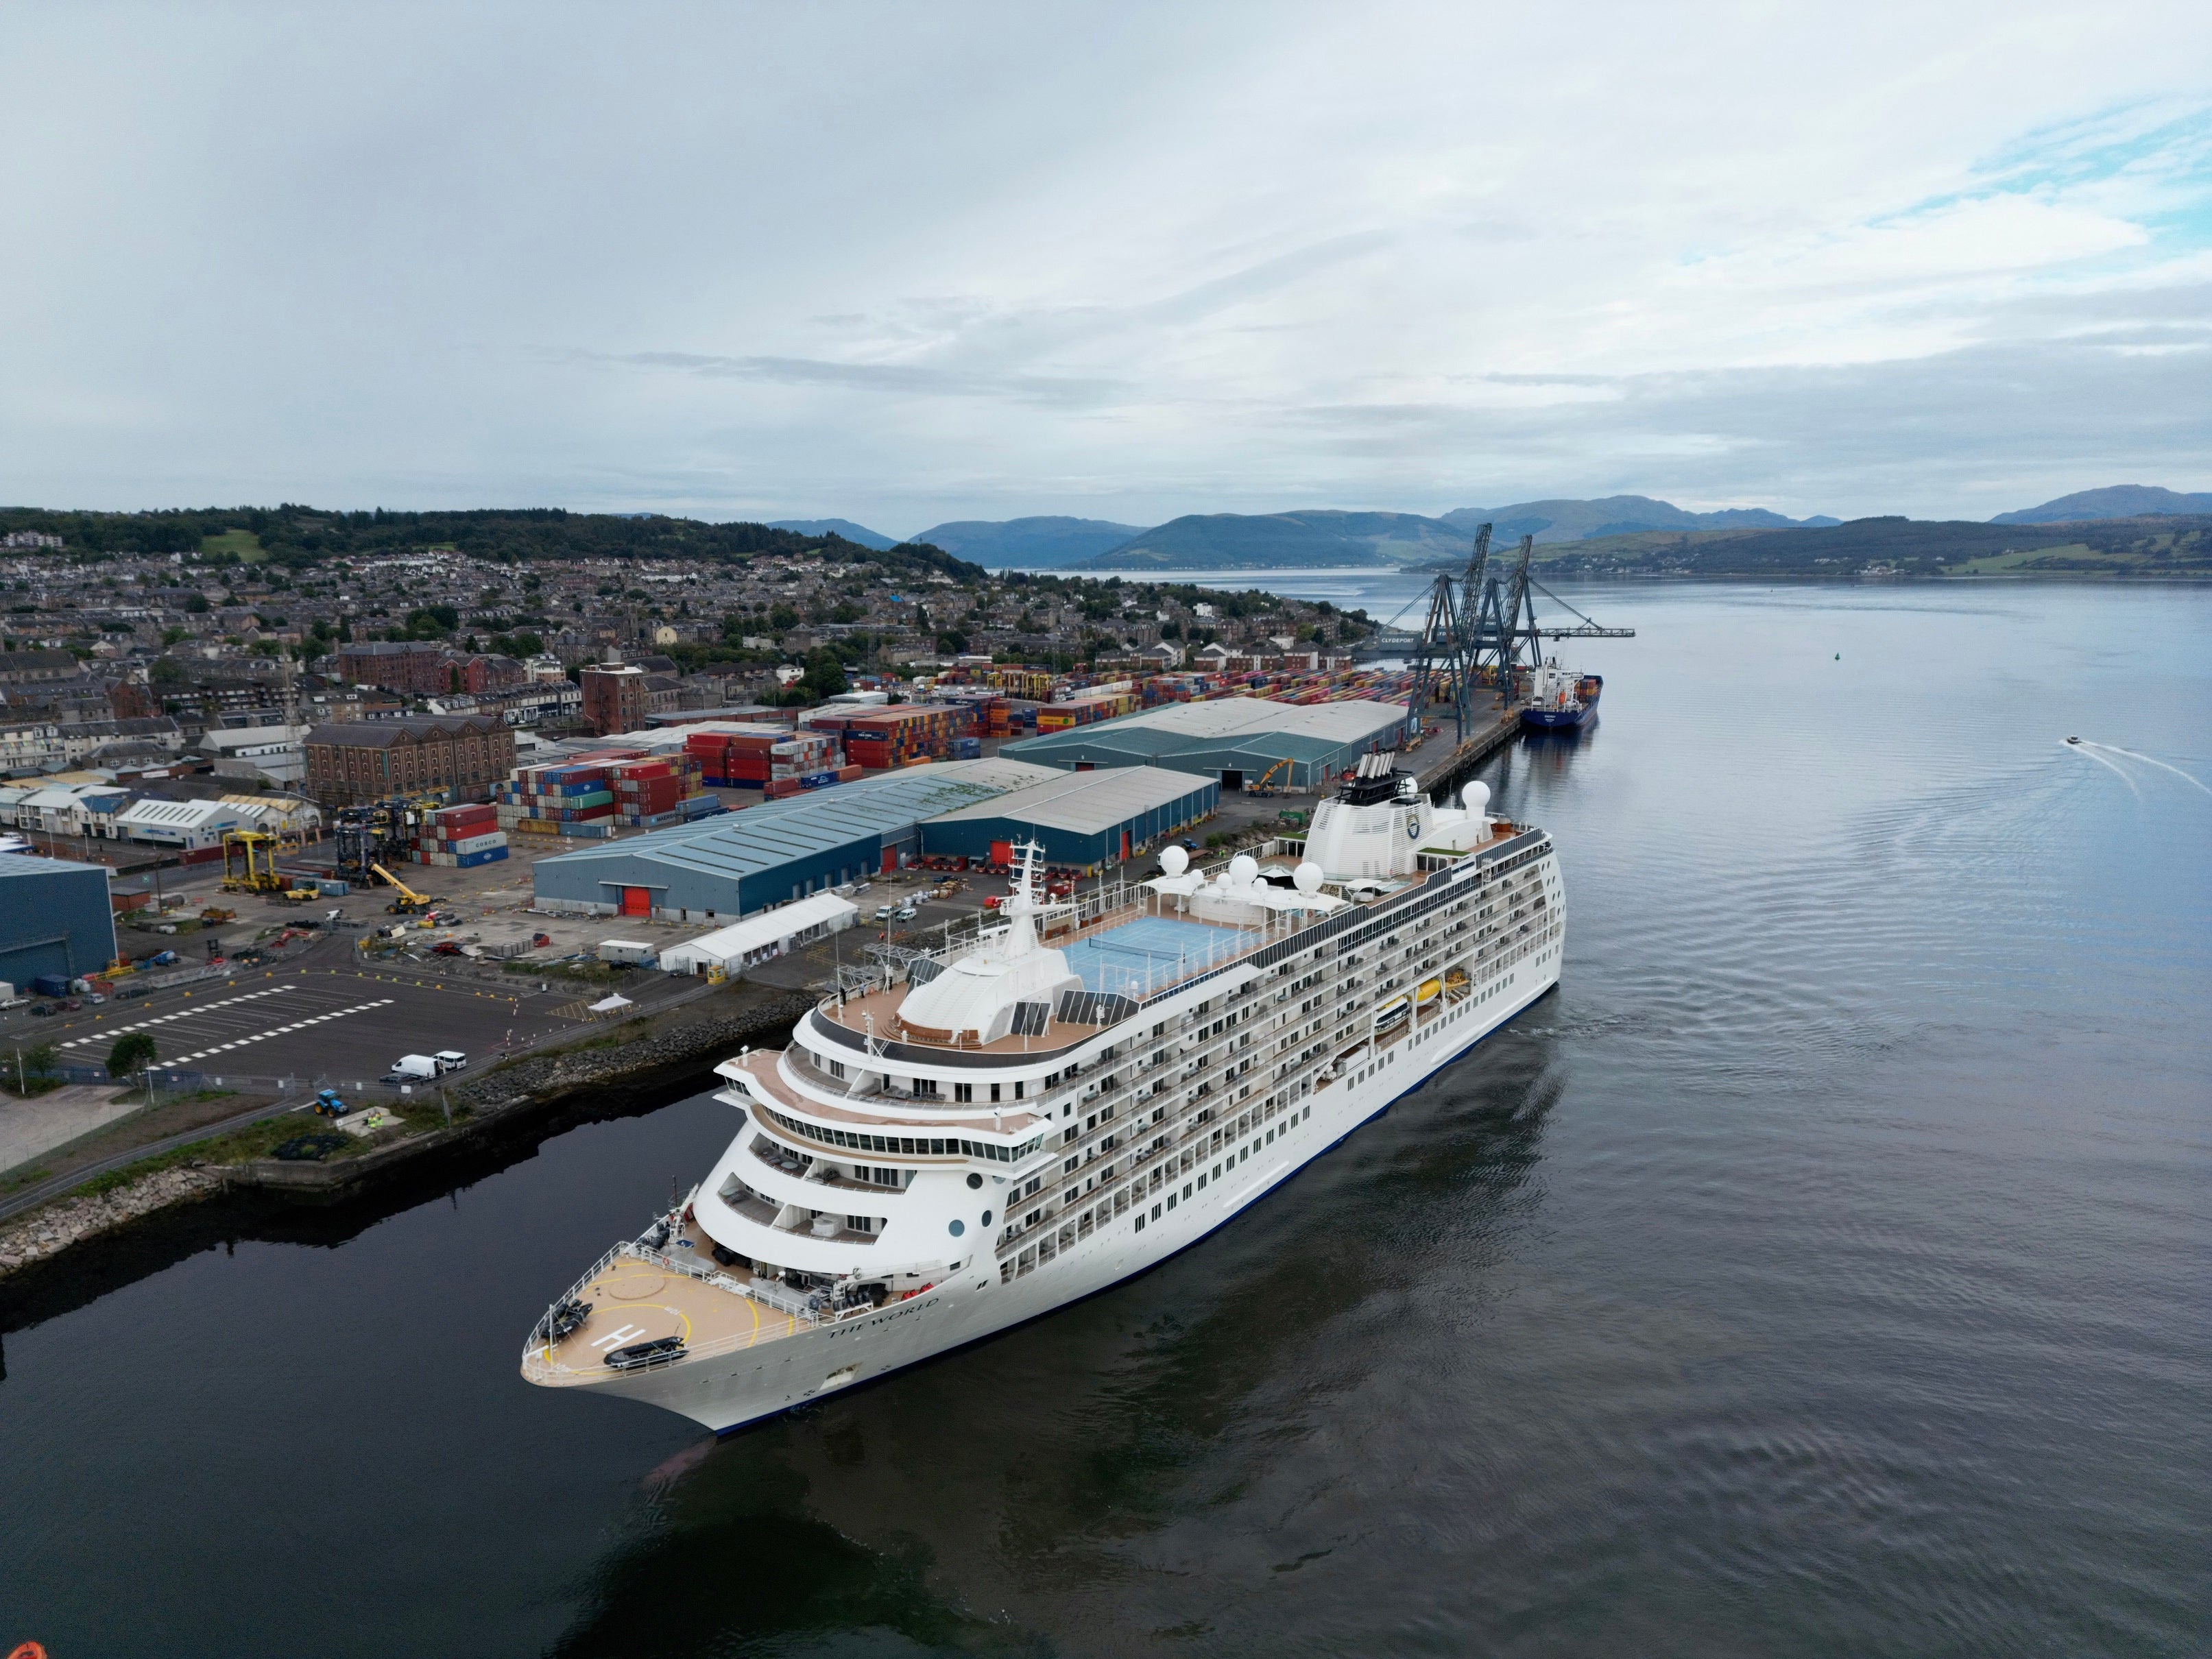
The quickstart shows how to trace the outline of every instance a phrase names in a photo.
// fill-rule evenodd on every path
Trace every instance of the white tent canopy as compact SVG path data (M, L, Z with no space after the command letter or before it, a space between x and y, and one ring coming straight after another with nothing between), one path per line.
M672 973L696 974L712 965L728 970L781 954L818 938L852 926L859 913L855 904L826 891L758 914L695 939L663 950L659 957L662 969Z

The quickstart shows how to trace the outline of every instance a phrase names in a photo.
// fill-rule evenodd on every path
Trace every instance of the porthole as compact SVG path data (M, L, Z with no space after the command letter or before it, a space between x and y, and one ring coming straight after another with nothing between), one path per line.
M987 1210L983 1212L981 1219L982 1226L988 1227L991 1224L993 1218L992 1212Z
M948 1230L950 1234L957 1238L964 1233L964 1222L959 1219L954 1219L949 1223Z
M972 1189L979 1189L982 1184L982 1177L978 1173L969 1173L966 1178L968 1186Z

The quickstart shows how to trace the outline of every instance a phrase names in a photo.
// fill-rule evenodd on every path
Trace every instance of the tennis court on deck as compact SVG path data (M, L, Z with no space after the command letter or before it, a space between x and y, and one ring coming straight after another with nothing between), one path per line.
M1236 929L1162 917L1148 917L1129 921L1063 948L1072 970L1079 976L1087 990L1140 996L1237 956L1253 944L1252 936Z

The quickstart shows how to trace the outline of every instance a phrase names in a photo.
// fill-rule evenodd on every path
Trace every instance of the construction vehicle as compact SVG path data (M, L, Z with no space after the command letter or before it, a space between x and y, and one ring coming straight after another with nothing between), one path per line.
M198 919L204 925L213 925L235 920L237 913L233 909L210 904L200 911Z
M258 830L227 830L223 835L224 875L222 884L223 891L268 895L282 892L291 885L292 878L278 874L274 865L280 848L277 836ZM242 854L242 871L234 866L234 852Z
M325 1089L318 1092L313 1108L315 1114L335 1119L345 1116L349 1110L336 1090Z
M1278 774L1285 772L1291 763L1288 757L1275 762L1251 787L1249 793L1265 797L1273 797L1281 793L1280 787L1273 782Z
M431 909L436 902L434 898L414 890L380 864L371 864L370 871L391 886L398 896L386 907L388 913L398 915L421 915Z

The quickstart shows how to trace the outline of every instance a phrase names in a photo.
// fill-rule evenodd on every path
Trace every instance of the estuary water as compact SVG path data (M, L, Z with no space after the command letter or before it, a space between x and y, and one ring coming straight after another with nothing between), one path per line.
M1146 1277L993 1343L719 1444L650 1408L529 1389L515 1375L520 1339L550 1293L708 1164L733 1127L710 1098L571 1128L418 1189L330 1212L216 1210L171 1218L0 1299L0 1648L34 1637L58 1659L131 1656L1164 1654L2194 1654L2212 1644L2212 592L2022 585L1796 587L1619 584L1565 596L1640 635L1571 650L1607 686L1595 730L1513 748L1488 774L1501 805L1556 835L1569 888L1563 988L1221 1233Z

